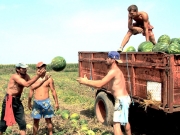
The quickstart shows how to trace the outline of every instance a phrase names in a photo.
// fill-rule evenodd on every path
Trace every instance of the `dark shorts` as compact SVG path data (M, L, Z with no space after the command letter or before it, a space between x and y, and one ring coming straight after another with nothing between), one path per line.
M48 118L50 118L54 116L54 111L51 105L50 99L48 98L49 99L41 100L34 100L32 111L32 112L31 116L35 119Z
M24 112L24 108L20 99L20 97L13 97L12 102L12 106L15 119L19 126L19 129L22 130L26 130L26 124ZM7 128L6 123L6 121L4 121L5 112L6 104L6 96L9 96L7 95L6 95L3 101L2 106L1 116L0 125L0 132L5 132L6 128Z
M144 36L145 36L144 25L136 23L133 23L133 26L142 28L143 29L142 34ZM149 36L152 36L153 34L152 30L154 27L153 26L149 24L148 26L148 30ZM140 34L136 32L138 31L133 31L131 30L134 35L138 34Z

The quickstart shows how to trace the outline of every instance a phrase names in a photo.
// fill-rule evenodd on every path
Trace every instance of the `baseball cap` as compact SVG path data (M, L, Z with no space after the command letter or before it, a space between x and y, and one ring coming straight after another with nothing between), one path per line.
M37 68L42 66L45 65L46 67L46 64L41 61L42 62L38 62L36 65Z
M116 51L111 51L108 53L108 57L112 59L115 59L117 62L122 63L122 61L120 59L120 54Z
M21 62L22 63L18 63L14 66L16 67L27 68L29 66L27 65L26 64Z

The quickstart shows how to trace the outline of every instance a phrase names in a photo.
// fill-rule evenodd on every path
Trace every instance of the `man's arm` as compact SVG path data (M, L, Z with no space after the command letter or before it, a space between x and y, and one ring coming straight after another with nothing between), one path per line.
M148 29L149 21L148 14L144 12L143 14L142 12L142 16L144 23L144 31L146 39L146 41L149 41L149 34Z
M32 85L45 71L44 69L40 69L42 70L38 70L36 76L35 76L31 79L27 81L19 76L19 75L16 74L12 76L12 79L19 84L25 87L28 87Z
M128 29L133 30L132 19L128 14Z
M106 76L101 80L88 80L85 74L84 78L81 78L81 77L76 80L81 84L83 84L88 86L97 87L95 88L100 88L106 84L111 81L112 77L113 79L115 75L115 71L114 70L110 70Z
M57 94L55 89L54 82L52 78L49 79L50 83L49 85L52 93L52 97L53 96L55 103L55 108L58 109L59 109L59 106Z
M31 85L31 89L36 89L42 85L43 83L49 79L51 75L45 75L45 76L41 81L37 81L33 84Z
M30 111L32 108L31 103L34 92L34 89L30 88L28 100L28 107Z

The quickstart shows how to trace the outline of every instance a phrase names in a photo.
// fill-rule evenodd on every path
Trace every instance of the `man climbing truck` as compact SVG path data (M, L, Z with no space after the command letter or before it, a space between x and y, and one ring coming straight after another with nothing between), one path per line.
M180 76L180 56L176 55L161 53L150 52L142 53L144 52L139 53L127 52L129 53L121 52L121 58L122 62L117 64L123 73L125 78L126 88L129 94L133 100L132 101L145 107L154 108L152 109L164 111L166 113L180 112L180 80L179 82ZM103 78L107 74L108 70L107 63L106 65L107 52L79 52L79 77L84 77L85 73L87 76L87 78L94 80L99 80ZM110 92L109 88L110 84L108 84L96 91L95 112L97 119L102 123L106 125L112 125L113 112L114 108L114 99Z

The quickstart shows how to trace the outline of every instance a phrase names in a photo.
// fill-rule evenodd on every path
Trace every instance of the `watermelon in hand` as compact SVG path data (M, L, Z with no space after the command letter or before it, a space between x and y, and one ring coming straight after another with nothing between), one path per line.
M146 42L142 42L138 47L138 52L152 52L152 48L154 47L153 43L149 41L144 41Z
M60 56L56 56L58 57L54 57L51 62L51 68L55 71L62 71L66 66L66 62L64 58Z

